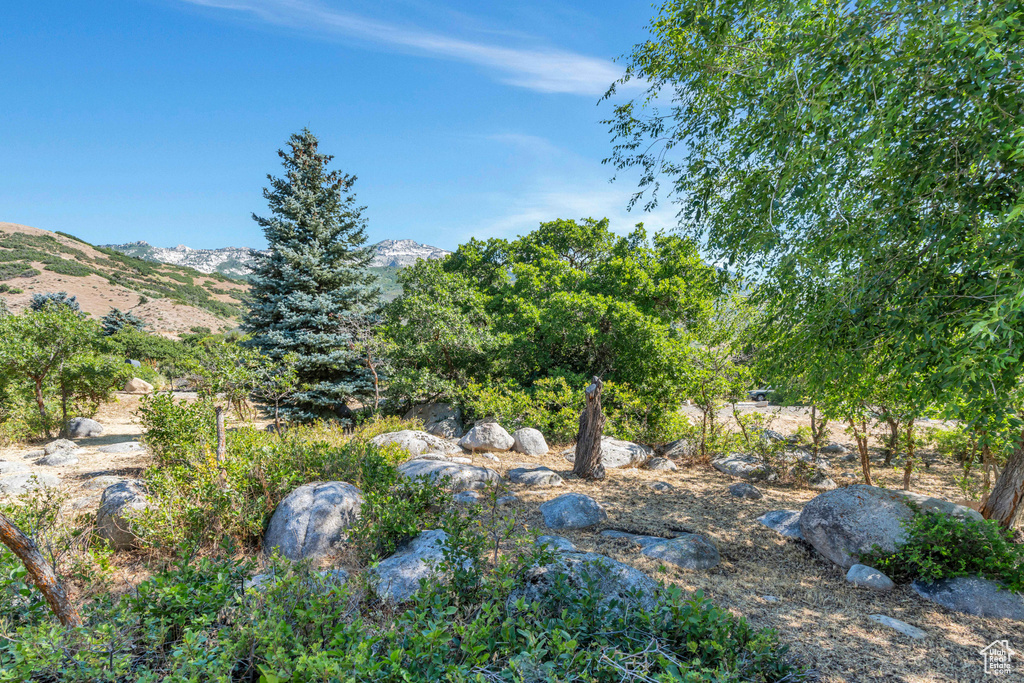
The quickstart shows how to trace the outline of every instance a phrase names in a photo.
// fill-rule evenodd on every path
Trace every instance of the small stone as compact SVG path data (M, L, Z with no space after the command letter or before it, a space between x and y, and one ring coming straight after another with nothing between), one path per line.
M844 446L837 443L833 442L819 449L819 453L830 454L835 454L839 455L847 453L848 449Z
M846 580L854 585L882 592L891 591L895 586L892 580L882 572L878 570L868 566L860 564L854 564L848 571L846 575Z
M808 479L808 484L809 488L819 491L829 491L838 488L838 484L822 472L817 472Z
M656 481L652 482L646 482L645 485L652 490L661 493L667 493L675 490L674 486L666 482L660 481Z
M739 498L749 500L757 500L762 498L763 494L754 486L747 482L738 482L728 486L728 491L730 495Z
M776 596L770 595L761 596L761 599L769 603L781 603L782 599Z
M867 617L873 621L893 629L905 635L914 639L923 639L928 635L924 631L899 620L884 615L874 614Z
M497 498L496 502L500 506L510 505L515 503L520 499L515 495L505 495Z
M762 460L753 456L733 453L727 457L712 461L712 466L723 473L750 481L771 481L778 477Z
M44 446L42 455L49 455L61 451L75 451L78 447L76 443L67 439L58 439L49 443ZM33 456L30 454L25 457ZM33 453L37 453L34 450Z
M500 458L492 453L486 452L477 453L478 456L489 460L495 463L499 463L501 462Z
M535 545L539 547L546 547L552 550L560 552L576 552L576 547L570 540L564 537L555 535L546 535L536 538Z
M453 496L453 502L459 505L476 505L482 503L482 498L481 494L475 491L463 491Z
M539 430L531 428L521 428L512 434L514 441L513 450L520 453L528 455L542 455L547 453L549 448L543 435Z
M497 451L502 452L510 450L515 444L514 438L503 428L498 423L488 422L473 427L459 440L458 445L468 451Z
M126 382L124 389L125 393L136 394L149 394L153 392L154 388L151 384L139 378L132 378Z
M779 510L766 513L757 518L758 522L788 538L796 540L803 540L803 536L801 530L799 522L801 513L799 511L787 510Z
M36 464L42 466L67 466L77 464L79 460L74 451L57 451L38 460Z
M607 513L599 503L589 496L577 493L568 493L541 504L539 508L547 527L555 529L579 529L591 527L607 519Z
M467 457L459 456L454 456L448 459L453 463L464 464L468 464L466 465L472 464L472 459Z
M670 459L662 457L654 457L647 464L647 469L657 471L674 471L678 469L675 463Z
M547 487L560 486L563 484L563 480L558 474L546 467L537 467L533 468L516 468L508 471L509 480L513 483L536 487Z

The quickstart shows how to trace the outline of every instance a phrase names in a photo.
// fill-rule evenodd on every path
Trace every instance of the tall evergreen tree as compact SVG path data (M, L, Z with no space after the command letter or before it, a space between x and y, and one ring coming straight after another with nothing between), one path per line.
M272 215L266 218L254 215L254 220L263 228L270 250L258 256L253 268L248 311L243 320L243 329L252 334L251 343L277 362L289 353L295 354L298 380L303 389L293 396L288 411L289 417L300 420L349 415L346 401L373 396L373 378L358 350L357 334L366 316L379 304L380 291L374 284L377 277L367 270L373 251L366 246L366 220L352 190L357 177L326 168L333 156L318 153L318 140L307 128L289 138L288 149L279 151L286 174L279 178L268 175L270 186L263 191Z

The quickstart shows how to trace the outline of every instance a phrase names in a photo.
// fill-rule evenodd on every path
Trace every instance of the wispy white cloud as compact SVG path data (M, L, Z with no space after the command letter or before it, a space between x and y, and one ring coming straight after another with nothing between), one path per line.
M178 0L190 4L231 11L247 13L265 22L291 28L371 41L385 46L473 64L494 72L499 81L540 92L600 96L621 75L622 70L609 60L552 48L517 48L466 40L412 27L400 26L337 10L325 5L305 0Z

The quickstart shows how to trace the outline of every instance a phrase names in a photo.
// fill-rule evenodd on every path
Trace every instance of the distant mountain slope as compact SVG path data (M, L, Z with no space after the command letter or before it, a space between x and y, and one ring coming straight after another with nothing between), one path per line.
M155 247L143 241L117 245L113 244L103 246L144 260L188 267L204 273L218 273L231 277L242 278L247 277L255 249L243 247L228 247L216 249L193 249L184 245L171 248ZM434 259L443 257L451 252L410 240L385 240L372 245L375 254L370 266L376 268L402 268L413 264L419 259Z
M177 336L197 326L220 331L236 326L240 300L249 287L245 283L229 279L218 273L206 274L190 268L147 261L101 247L95 247L73 236L0 221L0 295L14 312L24 308L35 293L65 291L77 298L83 310L98 319L114 307L131 311L150 324L152 331L168 336Z

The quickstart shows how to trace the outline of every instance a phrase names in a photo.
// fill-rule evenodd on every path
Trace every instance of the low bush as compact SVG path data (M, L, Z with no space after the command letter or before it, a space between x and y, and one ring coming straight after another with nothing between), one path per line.
M400 545L414 537L422 530L435 527L441 511L450 501L450 496L445 490L429 480L415 480L401 479L389 487L383 486L386 480L381 480L377 486L364 491L364 501L360 509L360 519L349 531L358 555L363 562L375 561L393 554Z
M1024 546L1014 543L1012 531L1003 529L993 520L962 519L942 513L915 509L913 517L905 523L906 541L893 553L886 553L876 546L872 552L861 557L860 561L882 571L898 583L907 583L917 579L927 582L953 577L979 575L1001 582L1014 591L1024 590Z

